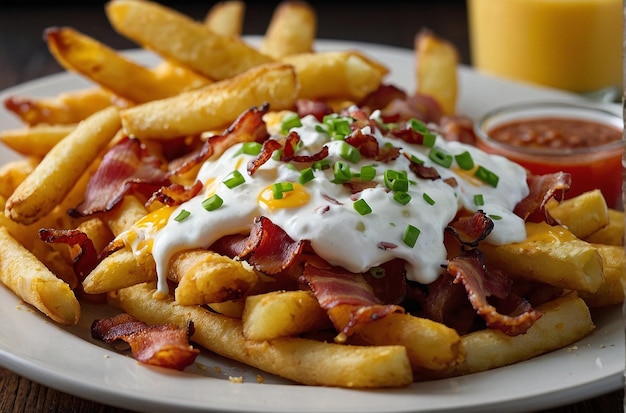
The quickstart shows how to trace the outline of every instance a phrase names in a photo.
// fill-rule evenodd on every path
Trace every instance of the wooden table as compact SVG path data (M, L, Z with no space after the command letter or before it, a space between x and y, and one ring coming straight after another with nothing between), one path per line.
M117 49L135 48L134 44L114 32L106 19L103 9L103 2L89 1L58 1L44 7L33 1L21 0L18 6L8 6L4 0L0 6L0 89L63 70L50 55L42 38L42 31L49 26L71 26ZM318 38L353 40L412 48L414 35L422 27L428 27L456 44L459 50L462 63L469 64L469 51L465 4L464 0L434 0L415 2L379 2L369 6L361 2L347 3L343 2L314 4L318 14ZM5 369L0 369L0 412L93 412L120 413L128 411L83 399L40 385ZM554 413L577 413L623 412L623 391L615 391L605 395L581 402L569 405L567 400L563 401L564 406L543 411ZM255 2L249 1L244 34L263 34L276 2ZM201 2L185 1L182 5L172 1L165 3L197 19L202 19L211 2Z

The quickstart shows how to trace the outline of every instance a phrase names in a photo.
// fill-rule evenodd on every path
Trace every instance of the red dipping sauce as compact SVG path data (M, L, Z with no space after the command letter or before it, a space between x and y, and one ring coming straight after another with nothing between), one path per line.
M621 204L622 180L622 157L624 145L622 138L623 122L621 117L609 111L595 107L566 103L526 103L503 108L490 112L476 124L477 141L476 145L485 152L502 155L526 168L534 174L544 174L562 171L570 173L572 178L572 185L565 198L570 198L593 189L601 189L609 207L616 208Z

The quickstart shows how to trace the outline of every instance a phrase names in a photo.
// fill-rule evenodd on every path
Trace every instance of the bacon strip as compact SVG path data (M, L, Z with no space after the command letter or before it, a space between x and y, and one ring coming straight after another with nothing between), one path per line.
M161 161L150 155L145 147L136 139L125 138L106 153L101 164L88 183L84 201L75 208L67 212L72 216L77 217L88 216L98 212L104 212L112 210L122 199L124 195L132 189L148 197L161 186L169 184L167 172L161 169Z
M92 337L108 344L121 340L129 344L134 358L142 363L179 370L183 370L194 362L200 351L189 344L189 338L194 332L193 322L189 322L186 330L182 329L175 325L170 324L149 326L143 322L128 314L123 313L110 318L96 320L92 323L91 330Z
M510 280L500 273L487 271L482 256L478 251L474 249L461 256L455 258L450 261L447 268L448 273L453 276L455 283L462 283L465 287L469 299L472 306L476 311L486 321L488 328L497 329L510 336L524 334L543 314L531 308L530 304L510 292ZM504 303L509 307L514 309L511 315L503 315L492 305L487 300L491 295L499 299L509 301Z
M569 189L571 185L571 177L568 173L562 172L557 173L542 175L528 175L527 180L530 192L528 196L519 202L514 209L514 213L525 220L532 221L539 221L543 219L547 223L551 225L559 224L549 213L546 207L548 201L554 197L558 200L562 199L564 195Z
M325 269L319 268L311 264L306 264L300 280L311 288L321 307L326 310L335 327L340 334L336 337L336 341L342 342L355 333L359 327L369 322L382 318L391 313L397 312L404 313L404 308L398 305L384 304L374 295L372 290L361 274L352 273L340 267Z
M481 240L485 239L490 234L494 227L494 223L482 210L478 210L472 216L459 216L448 225L446 229L454 234L457 239L464 245L472 247L476 247Z
M41 240L47 243L60 243L69 245L75 274L79 280L83 280L86 275L98 264L99 260L98 253L91 239L82 231L75 229L51 229L43 228L38 231L38 235Z

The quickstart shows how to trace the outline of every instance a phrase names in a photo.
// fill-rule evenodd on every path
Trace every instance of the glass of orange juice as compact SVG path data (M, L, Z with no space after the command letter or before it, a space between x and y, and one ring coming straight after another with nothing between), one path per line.
M609 88L621 90L622 78L622 50L623 0L467 0L471 56L473 66L480 71L508 78L580 93L592 92Z

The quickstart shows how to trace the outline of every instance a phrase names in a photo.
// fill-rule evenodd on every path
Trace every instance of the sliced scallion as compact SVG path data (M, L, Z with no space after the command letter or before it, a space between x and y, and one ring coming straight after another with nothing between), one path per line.
M474 162L471 155L468 151L464 151L463 153L459 154L454 157L459 167L464 170L471 170L474 166Z
M483 206L484 204L484 199L482 194L478 194L474 195L474 204L477 206Z
M448 168L451 166L453 159L452 155L449 154L443 150L439 148L433 147L429 152L428 156L430 160L441 166Z
M408 246L412 248L414 247L416 243L420 233L420 230L412 225L408 224L404 232L402 240Z
M394 200L402 205L406 205L410 202L412 197L409 193L405 192L398 191L393 194L393 198Z
M342 142L340 153L341 157L353 163L359 162L361 158L361 154L357 148L351 145L346 142Z
M215 194L207 198L202 202L202 206L205 210L210 211L216 210L216 209L220 208L223 204L223 200L219 195Z
M363 199L356 200L353 204L354 209L361 215L365 215L369 214L373 211L372 210L368 203Z
M424 201L428 203L430 205L434 205L435 203L435 202L428 194L424 193L423 193L423 197Z
M300 176L299 174L298 182L301 184L305 184L309 182L315 178L314 172L311 166L300 171Z
M474 176L484 182L493 187L497 187L499 179L499 176L485 167L479 165L474 174Z
M187 219L191 214L190 212L184 209L182 209L174 219L174 221L179 222L181 222Z
M232 189L244 183L245 179L241 173L237 170L233 170L232 172L225 177L222 181L229 189Z

